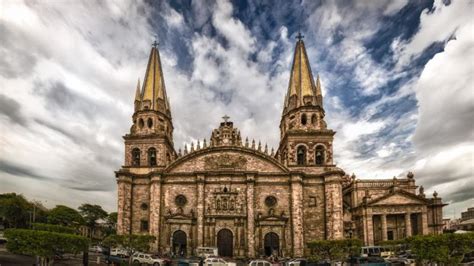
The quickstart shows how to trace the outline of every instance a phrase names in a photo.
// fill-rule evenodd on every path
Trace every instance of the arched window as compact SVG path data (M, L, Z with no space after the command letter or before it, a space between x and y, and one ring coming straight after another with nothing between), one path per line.
M140 149L136 148L135 147L132 151L132 165L135 166L139 166L140 164Z
M297 149L297 165L304 165L306 162L306 148L303 146L299 146Z
M316 114L313 114L311 118L311 123L312 125L316 125L317 123L317 118Z
M148 128L152 128L153 124L153 122L152 118L148 118L147 122Z
M157 165L156 154L156 149L154 148L149 148L148 151L148 158L149 166L155 166Z
M323 146L322 145L318 145L316 148L315 153L315 164L318 165L323 165L325 161L325 150Z
M142 120L140 117L139 122L139 127L140 129L143 128L144 124L143 118Z
M302 114L301 119L301 123L302 125L306 125L307 123L307 118L306 114Z

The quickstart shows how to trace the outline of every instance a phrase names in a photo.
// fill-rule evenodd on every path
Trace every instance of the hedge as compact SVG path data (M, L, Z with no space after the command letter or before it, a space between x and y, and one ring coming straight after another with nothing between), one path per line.
M47 258L52 256L56 253L71 253L76 254L87 249L89 245L89 240L82 236L60 233L44 231L40 231L25 229L7 229L5 232L5 236L8 240L6 247L8 251L16 254L33 255Z
M72 234L76 234L77 232L75 228L68 227L60 225L47 224L41 223L33 223L33 229L39 231L45 231L61 233Z

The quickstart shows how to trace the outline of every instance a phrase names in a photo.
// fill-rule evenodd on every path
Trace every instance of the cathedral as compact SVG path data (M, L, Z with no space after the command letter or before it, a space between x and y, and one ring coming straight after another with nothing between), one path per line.
M143 85L137 84L131 130L124 136L125 148L124 165L115 174L118 187L118 217L117 230L119 234L149 234L157 237L152 246L154 252L175 254L185 256L194 255L197 247L217 247L220 256L252 258L273 255L289 257L308 256L307 242L328 239L359 238L367 245L375 245L381 241L404 238L412 235L442 232L442 201L435 192L432 198L426 197L422 187L415 184L414 174L409 172L406 177L380 180L359 179L348 175L334 164L333 143L335 132L327 127L319 77L313 78L304 42L300 36L296 43L288 88L281 115L279 147L275 151L242 137L236 125L226 115L210 134L210 138L177 152L173 142L173 126L171 108L168 100L159 52L155 44L151 49Z

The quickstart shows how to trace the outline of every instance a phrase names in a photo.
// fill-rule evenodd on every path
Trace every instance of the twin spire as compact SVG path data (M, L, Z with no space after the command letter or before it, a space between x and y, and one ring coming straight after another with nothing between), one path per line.
M322 99L321 86L320 80L318 75L315 83L313 76L303 40L300 33L297 37L298 40L296 44L287 95L286 94L283 113L286 113L293 109L307 105L311 105L323 107ZM164 79L159 52L157 48L157 43L154 42L150 54L143 86L140 89L140 79L138 81L135 99L135 111L146 110L151 110L160 111L170 116L170 107L166 92Z
M322 99L321 86L319 75L317 77L316 84L314 81L310 65L303 40L300 33L297 37L298 39L295 50L288 89L284 105L284 113L301 106L310 104L323 107Z
M135 98L135 111L146 110L152 110L164 112L166 114L170 115L169 101L167 97L164 79L159 52L157 48L157 43L155 42L151 50L146 71L145 77L142 88L140 88L140 80L138 80L137 88Z

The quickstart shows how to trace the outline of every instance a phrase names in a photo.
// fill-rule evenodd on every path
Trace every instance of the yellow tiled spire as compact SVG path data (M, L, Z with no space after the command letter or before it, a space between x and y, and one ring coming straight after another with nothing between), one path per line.
M140 83L140 79L138 79L137 87L136 90L135 101L136 101L140 102L141 100L141 96Z
M165 85L159 52L157 48L157 43L155 42L152 47L148 63L144 81L143 85L142 102L142 106L147 106L145 101L149 101L148 108L152 110L163 111L169 111L169 106L168 99L166 93Z
M292 66L289 85L287 94L285 100L285 109L289 108L295 108L306 104L303 102L306 96L315 97L316 99L318 95L321 95L320 88L320 82L315 85L310 65L303 40L302 39L303 37L300 33L297 37L298 39L295 50L294 54L294 58ZM322 102L316 101L316 104L322 105Z

